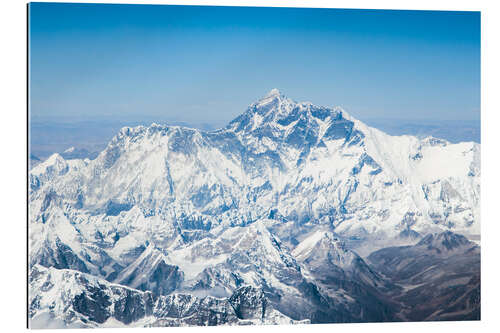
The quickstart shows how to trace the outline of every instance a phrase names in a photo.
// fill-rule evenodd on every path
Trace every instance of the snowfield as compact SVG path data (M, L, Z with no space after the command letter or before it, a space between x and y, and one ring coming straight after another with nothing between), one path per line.
M467 249L468 266L479 262L480 217L480 145L471 141L454 144L433 137L390 136L355 119L338 107L332 109L293 101L274 88L224 128L210 132L182 127L155 124L122 129L95 159L66 159L57 154L31 168L29 175L29 219L30 317L32 327L96 327L349 322L414 320L479 319L479 300L475 299L479 269L467 271L447 282L439 280L439 285L462 285L472 297L455 306L467 309L440 316L440 312L412 311L413 301L423 296L414 294L423 285L442 278L439 273L412 285L400 276L401 264L381 273L380 261L388 256L368 255L389 248L422 253L422 261L412 266L412 274L430 268L426 266L436 254L435 248L449 248L451 239ZM170 297L185 297L184 301L162 312L155 310ZM420 243L431 234L438 243L425 247ZM188 305L197 309L187 316L178 311ZM124 301L130 309L118 310ZM96 316L97 309L107 315Z

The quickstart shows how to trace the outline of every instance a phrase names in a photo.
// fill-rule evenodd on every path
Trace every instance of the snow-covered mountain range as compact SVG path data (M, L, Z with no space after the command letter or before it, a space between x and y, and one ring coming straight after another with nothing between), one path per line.
M461 277L453 280L473 294L479 289L480 181L480 145L472 142L454 144L435 138L420 139L410 136L390 136L355 119L340 108L328 108L293 101L274 89L222 129L208 132L182 127L153 124L148 127L123 128L95 159L65 159L56 153L29 171L29 211L30 321L38 327L57 322L61 326L96 327L104 325L189 325L249 323L350 322L442 319L431 305L424 311L413 311L411 303L426 296L414 295L417 282L401 278L403 264L380 264L394 261L391 255L401 252L417 262L410 271L417 275L436 255L435 249L444 246L447 257L462 256L461 260L446 259L446 267L418 283L431 284L437 289L449 282L445 277L456 269ZM469 300L449 318L478 319L479 300ZM471 249L466 257L446 248L456 246ZM193 312L158 310L165 307L186 309L188 303ZM235 299L246 306L244 311L235 305Z

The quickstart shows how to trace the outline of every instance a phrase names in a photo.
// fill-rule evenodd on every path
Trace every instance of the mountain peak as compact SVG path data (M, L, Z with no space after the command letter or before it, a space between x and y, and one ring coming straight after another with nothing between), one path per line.
M271 139L286 143L300 149L317 145L324 145L324 141L337 140L351 141L358 144L364 136L354 125L354 119L350 117L339 107L333 108L318 106L311 103L298 103L282 94L278 89L272 89L267 95L249 106L246 112L231 121L227 127L231 131L261 138L265 136Z
M276 88L274 88L270 90L265 96L266 98L271 97L275 97L282 96L282 94L280 90Z
M265 95L261 98L255 103L252 105L258 107L263 107L268 105L272 103L278 103L278 104L284 101L289 101L287 102L292 103L292 101L288 98L278 89L277 88L273 88Z
M425 246L436 249L440 252L442 251L451 251L458 248L475 246L475 245L462 235L454 233L450 231L446 231L441 233L435 234L430 234L423 238L417 245Z
M343 268L351 267L354 260L358 258L357 254L347 248L346 244L330 231L323 230L319 230L306 237L291 253L300 261L314 262L321 263L329 262Z

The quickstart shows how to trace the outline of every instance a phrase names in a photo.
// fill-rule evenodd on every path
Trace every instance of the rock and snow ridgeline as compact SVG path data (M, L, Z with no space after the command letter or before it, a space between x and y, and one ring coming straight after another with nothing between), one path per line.
M475 241L479 240L480 220L480 146L473 142L454 144L435 138L420 139L410 136L389 136L356 120L340 108L331 109L307 103L297 103L274 90L251 106L225 128L210 132L175 126L152 125L148 127L123 128L95 159L66 159L56 154L31 169L29 177L29 235L30 267L38 273L46 267L70 274L91 274L99 287L106 289L110 283L134 290L139 295L150 293L154 299L178 294L230 300L236 291L247 286L258 288L273 310L272 319L259 319L261 323L278 323L304 320L314 322L339 322L426 319L397 309L411 303L400 295L408 288L380 273L375 259L367 261L360 257L390 246L415 246L418 251L430 251L437 256L434 246L423 247L422 242L440 243L442 237L451 248L457 244L473 249L478 247L466 238L455 238L449 235L461 234ZM42 319L57 318L65 325L95 326L133 323L111 313L104 321L90 319L89 303L73 309L70 315L54 305L68 295L44 292L43 284L31 283L31 317ZM246 319L234 312L216 320L147 314L132 321L138 325L231 324ZM478 303L468 300L466 314L475 313ZM468 261L479 260L479 251L471 250ZM96 303L117 304L114 296ZM477 286L462 279L473 292ZM67 285L67 279L59 279L57 284ZM476 276L480 272L470 271L465 276ZM70 302L78 302L73 294Z

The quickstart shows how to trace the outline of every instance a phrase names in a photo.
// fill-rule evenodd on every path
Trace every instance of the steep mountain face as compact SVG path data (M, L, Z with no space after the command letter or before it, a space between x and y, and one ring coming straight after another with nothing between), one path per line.
M30 294L28 314L31 320L31 328L60 328L67 327L76 328L133 326L164 326L195 325L203 326L225 324L290 324L297 323L272 308L261 290L249 286L237 289L230 298L221 299L210 297L199 298L190 295L176 294L165 296L158 296L150 292L143 292L107 282L93 276L72 270L61 270L34 265L29 273L30 287Z
M336 316L340 309L331 297L321 292L309 274L297 262L283 243L267 229L266 225L273 224L272 220L262 220L245 227L235 227L225 231L214 240L202 240L191 245L172 252L169 257L182 267L187 267L183 262L193 262L184 290L189 293L228 296L238 287L251 285L261 287L269 300L269 304L284 314L297 320L305 320L310 319L320 322L327 322ZM342 320L351 322L356 317L349 315L344 315Z
M342 283L349 280L375 288L382 288L391 289L393 286L388 285L386 281L369 267L359 255L347 248L345 243L329 231L316 231L302 242L293 250L292 254L309 269L309 271L315 275L316 279L321 280L335 279Z
M385 279L368 266L360 256L347 248L345 243L329 231L315 231L293 249L292 255L307 268L316 284L330 297L334 300L337 313L341 308L344 313L342 321L364 321L369 318L373 321L380 321L397 320L397 310L399 305L385 297L385 293L398 291L399 287Z
M29 176L29 237L30 267L41 266L89 273L99 279L161 297L180 292L193 296L230 298L238 288L249 286L260 288L265 295L267 304L293 320L329 322L404 320L391 297L404 287L375 261L367 262L361 257L384 247L425 243L444 252L429 235L446 231L477 239L479 235L480 147L474 143L453 144L434 138L420 139L410 136L392 137L365 125L339 108L330 109L307 103L297 103L273 90L222 129L209 132L175 126L150 125L122 129L95 159L65 159L57 153L31 169ZM180 318L157 321L158 325L180 325L188 322ZM452 250L461 241L450 238L447 243Z
M183 280L184 276L183 272L179 270L179 266L169 265L167 260L160 250L154 248L150 245L134 262L121 271L119 275L114 280L115 283L125 285L137 289L146 291L148 290L159 295L165 295L169 294L178 288ZM110 280L109 275L107 280Z

